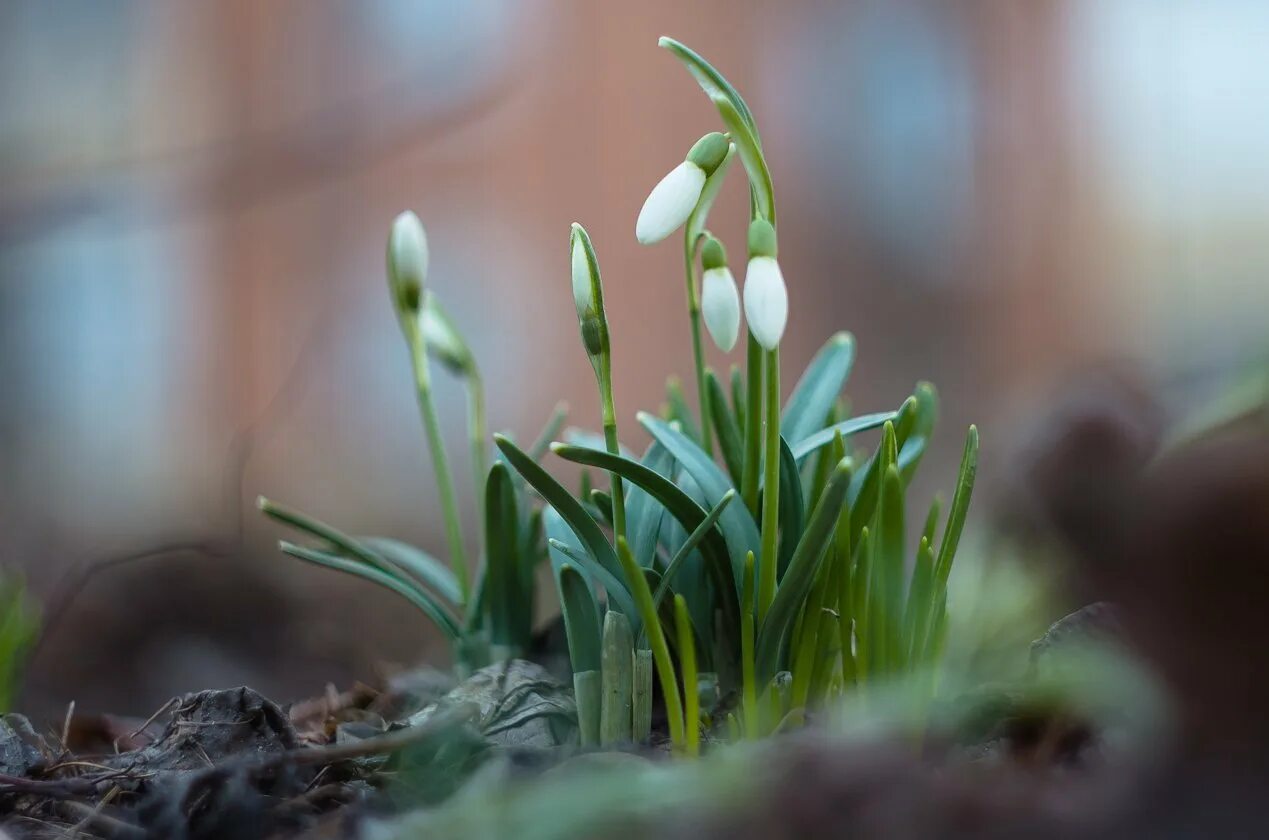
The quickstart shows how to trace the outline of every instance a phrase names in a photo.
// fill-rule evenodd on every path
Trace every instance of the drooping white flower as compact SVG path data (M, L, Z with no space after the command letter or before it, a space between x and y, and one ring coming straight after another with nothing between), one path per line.
M738 338L740 322L740 301L736 282L727 264L725 250L720 242L710 235L702 248L701 257L703 270L701 300L701 310L707 330L717 346L726 353L732 350Z
M397 216L392 225L387 248L387 265L389 282L393 295L394 303L400 312L416 312L419 307L428 269L429 257L427 238L422 224L416 214L407 210Z
M744 303L745 315L751 334L764 349L771 350L778 346L786 326L788 314L788 300L787 289L776 256L774 228L766 221L759 219L750 225L749 246L750 255L744 286Z
M658 182L645 201L636 222L636 239L643 244L651 244L661 241L684 224L698 203L707 178L720 164L728 152L729 142L725 134L714 132L703 137L692 147L685 159Z

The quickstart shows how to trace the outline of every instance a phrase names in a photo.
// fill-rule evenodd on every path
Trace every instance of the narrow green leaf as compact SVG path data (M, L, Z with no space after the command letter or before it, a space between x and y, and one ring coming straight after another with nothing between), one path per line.
M728 491L710 511L705 518L689 535L687 539L678 550L667 566L653 597L654 603L659 607L666 593L670 591L675 574L686 559L715 527L722 513L735 497L736 493L734 489Z
M756 213L773 225L777 223L773 184L769 169L762 152L760 143L756 134L733 102L725 96L713 96L712 99L730 135L748 175Z
M814 581L820 562L831 539L841 509L845 502L850 479L849 465L840 464L832 473L829 484L806 526L767 615L758 632L755 658L756 677L760 685L768 682L779 670L784 642L797 613Z
M802 533L805 514L805 505L798 467L786 440L780 436L780 457L779 527L781 536L778 551L778 573L781 577L787 568L796 545L795 536Z
M693 50L680 42L667 36L662 36L658 42L659 46L668 50L682 61L704 91L712 99L720 95L732 102L756 138L757 129L750 109L739 93L723 75L701 56Z
M932 437L938 414L938 400L937 393L933 385L927 382L920 382L917 386L913 396L916 402L912 432L906 436L899 458L901 473L905 484L911 481Z
M889 463L886 467L877 515L877 537L874 549L874 579L878 582L879 608L879 622L873 626L873 631L883 633L885 638L880 648L883 659L881 666L888 673L895 672L902 668L903 575L905 565L904 534L905 530L903 485L896 463Z
M602 653L602 691L600 733L600 743L607 746L631 741L632 735L633 667L633 640L630 624L620 612L610 610L604 617Z
M746 401L746 387L741 369L738 365L733 364L730 369L730 388L732 404L732 413L736 421L741 440L744 440L745 431L744 427L747 402Z
M742 439L740 429L734 414L728 405L720 382L711 370L707 370L706 377L712 423L716 433L723 459L734 485L739 486L742 478L744 456Z
M512 478L508 467L502 463L496 463L491 466L486 480L485 495L486 598L488 607L490 640L491 644L514 648L519 642L515 628L515 617L522 605L516 556L516 539L518 528L518 515Z
M645 413L640 413L638 419L651 435L667 449L700 486L709 504L716 504L733 486L719 467L694 443L662 421ZM760 534L752 517L743 505L729 505L720 519L720 525L732 562L733 580L740 580L746 551L754 551L756 555L760 550ZM697 523L685 524L685 528L693 529Z
M461 600L460 588L452 570L444 563L416 547L395 539L375 536L356 536L355 540L383 558L407 571L437 594L444 598L453 605L459 604Z
M685 432L692 440L697 441L701 440L701 434L694 420L683 390L682 382L677 376L672 376L667 379L666 388L669 411L669 419L680 424Z
M957 484L953 496L948 519L936 564L936 590L945 590L953 561L964 525L976 477L979 446L979 435L976 426L971 425L968 431L964 450L958 474Z
M924 649L924 642L934 605L932 598L933 591L934 559L933 551L927 538L923 536L919 545L909 591L904 617L904 646L910 662L917 663Z
M626 494L627 526L628 539L635 557L641 566L650 567L655 563L658 539L665 508L645 490L637 485L631 485ZM669 477L674 467L674 457L659 443L653 442L644 455L640 463L652 471Z
M615 552L597 523L571 494L532 459L502 435L495 435L495 442L508 461L525 479L555 510L574 532L589 555L582 565L604 589L613 605L629 615L636 615L633 601L620 576L620 566Z
M824 419L832 409L850 373L855 357L855 342L853 336L844 331L833 336L816 355L797 384L783 411L781 421L781 433L793 441L802 441L821 429Z
M587 671L598 671L601 666L601 656L602 642L598 604L592 591L585 579L574 566L564 563L558 570L555 576L567 638L572 668L575 674Z
M348 559L326 552L298 545L282 540L278 545L282 552L301 560L356 576L390 590L404 598L421 611L449 638L456 641L460 639L461 633L457 622L434 596L419 588L411 586L392 575L364 562Z
M568 413L568 404L562 401L557 403L541 431L526 453L535 461L540 461L545 454L551 442L558 438Z
M895 420L898 412L880 412L872 414L855 417L821 430L801 440L790 447L796 461L800 463L808 456L820 448L832 442L835 436L839 433L846 437L882 426L885 422Z

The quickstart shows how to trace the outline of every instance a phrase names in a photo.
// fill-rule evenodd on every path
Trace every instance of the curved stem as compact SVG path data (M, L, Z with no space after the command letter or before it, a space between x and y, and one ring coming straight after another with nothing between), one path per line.
M438 416L432 396L426 346L421 336L415 335L410 340L416 384L416 389L426 435L432 458L450 552L451 564L459 584L463 605L469 600L469 582L465 550L463 544L454 485L442 439Z
M489 469L488 458L485 394L482 377L473 363L467 372L467 384L469 403L469 432L472 466L474 480L473 493L476 500L478 520L483 523L484 519L484 486Z
M621 455L616 423L616 417L612 386L611 361L609 353L605 352L600 357L597 370L601 397L602 419L606 448L610 454ZM623 481L618 473L610 472L614 532L615 538L624 539L626 535L626 524Z

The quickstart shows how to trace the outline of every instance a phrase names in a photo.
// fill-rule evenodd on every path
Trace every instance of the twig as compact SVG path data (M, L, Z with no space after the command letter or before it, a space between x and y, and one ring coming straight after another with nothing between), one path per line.
M85 824L92 824L112 837L130 837L143 838L148 835L142 828L103 813L97 809L106 803L104 799L96 808L79 802L69 801L60 803L61 809L74 818L82 821L74 827L74 837Z

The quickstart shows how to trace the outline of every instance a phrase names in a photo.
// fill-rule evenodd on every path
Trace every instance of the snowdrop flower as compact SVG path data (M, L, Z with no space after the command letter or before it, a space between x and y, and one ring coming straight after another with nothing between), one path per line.
M776 238L774 229L766 220L758 219L751 223L749 231L749 259L744 288L744 309L750 332L764 349L773 350L778 346L786 326L788 313L787 289L776 259Z
M707 177L713 173L727 155L729 144L727 136L717 131L703 136L689 151L684 161L674 168L652 189L639 214L636 224L636 237L641 244L651 244L661 241L684 224L698 203Z
M393 222L387 246L387 271L393 302L399 316L414 315L419 311L429 262L429 253L426 234L418 216L413 212L408 210L399 214Z
M606 325L603 311L601 282L598 265L588 233L579 223L573 223L571 234L571 263L572 289L584 346L591 358L598 357L606 348Z
M727 263L726 253L722 243L709 234L701 250L701 259L703 270L701 305L704 322L715 344L725 352L731 351L737 341L740 323L740 301L736 283Z

